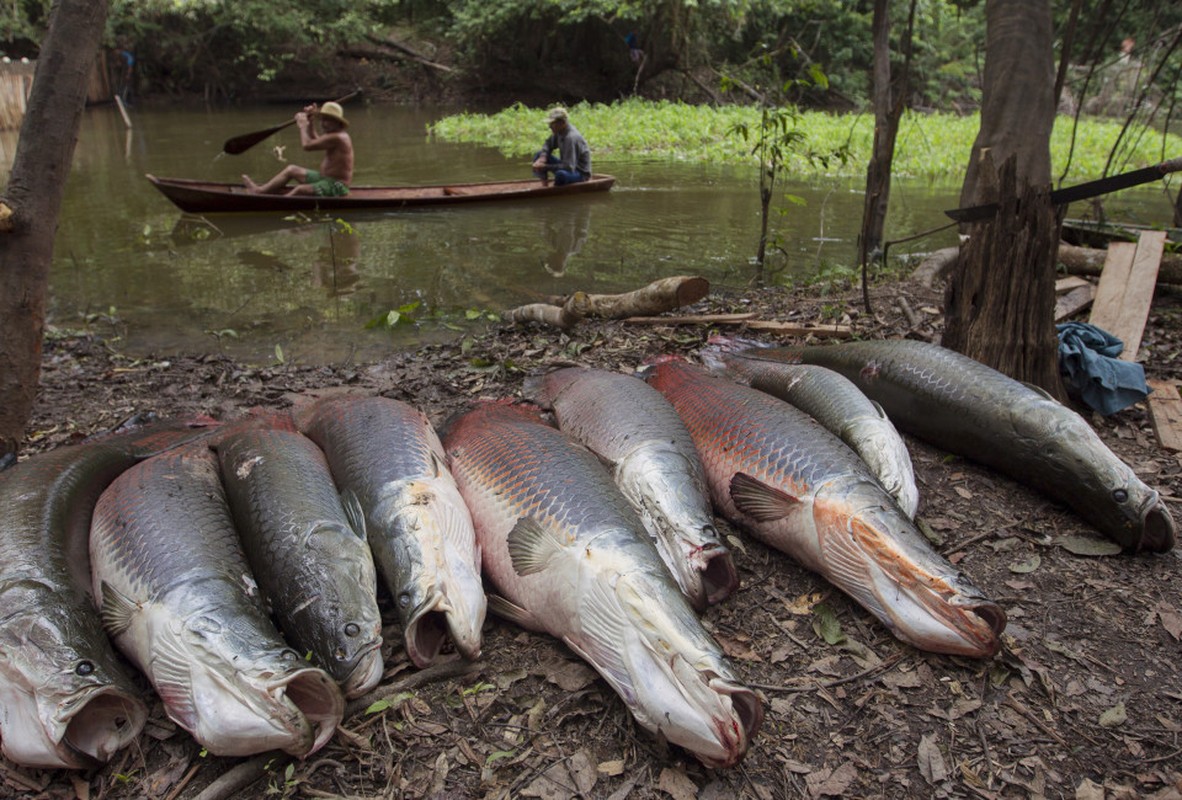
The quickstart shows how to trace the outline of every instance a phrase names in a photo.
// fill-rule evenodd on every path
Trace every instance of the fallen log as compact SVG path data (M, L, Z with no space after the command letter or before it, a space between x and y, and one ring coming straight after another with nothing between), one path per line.
M849 325L832 324L798 323L754 319L754 314L738 314L689 315L681 316L643 316L624 318L624 324L650 325L740 325L748 329L803 337L811 335L822 338L848 338L853 334Z
M1070 274L1096 276L1100 275L1105 261L1107 251L1103 249L1081 247L1060 242L1057 258ZM912 272L913 279L930 288L936 280L943 279L956 264L959 257L959 247L950 247L932 252ZM1164 253L1156 282L1174 285L1182 284L1182 255L1175 253Z
M577 307L584 315L608 319L618 319L627 317L655 315L694 303L706 297L709 292L709 283L705 278L694 276L670 276L653 282L639 289L626 293L613 295L580 293L584 298ZM553 305L568 305L571 298L562 296L548 298Z
M578 324L585 316L577 307L585 296L581 293L575 293L565 305L554 305L547 303L537 303L527 304L507 311L503 316L506 321L514 323L535 322L559 328L563 330L568 330Z

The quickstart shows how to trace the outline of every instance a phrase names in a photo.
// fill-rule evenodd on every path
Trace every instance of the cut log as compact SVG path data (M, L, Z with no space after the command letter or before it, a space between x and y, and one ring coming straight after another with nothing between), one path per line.
M582 297L579 304L579 311L585 315L609 319L619 319L628 317L656 315L697 302L709 294L709 283L705 278L694 276L673 276L655 281L639 289L626 293L613 295L580 293ZM556 305L569 305L571 297L550 297L550 302Z
M1182 451L1182 401L1175 383L1166 381L1151 379L1147 382L1152 391L1147 399L1147 403L1151 421L1159 444L1164 448L1175 452Z
M1140 234L1137 243L1115 242L1108 246L1108 255L1096 292L1090 322L1120 339L1125 344L1120 358L1129 361L1135 360L1151 305L1166 237L1165 231L1145 231Z
M563 330L568 330L578 324L585 316L575 307L583 298L582 293L575 293L566 305L553 305L546 303L536 303L524 305L505 312L504 319L511 323L535 322L559 328Z
M1058 252L1058 261L1065 266L1070 274L1078 275L1099 276L1102 271L1106 257L1106 250L1081 247L1061 243ZM1174 253L1163 253L1157 278L1159 283L1174 285L1182 285L1182 254Z

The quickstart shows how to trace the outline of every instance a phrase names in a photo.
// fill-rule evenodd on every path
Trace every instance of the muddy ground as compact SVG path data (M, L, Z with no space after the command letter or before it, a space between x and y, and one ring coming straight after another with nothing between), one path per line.
M743 588L703 619L732 658L738 673L765 698L765 724L740 767L713 771L638 727L614 693L560 643L489 618L482 659L469 665L448 653L438 666L416 671L401 649L396 617L391 613L381 703L355 702L333 742L303 763L272 755L240 760L208 756L154 704L150 723L138 742L94 774L25 769L0 760L0 796L42 798L344 797L355 798L664 798L973 797L1182 798L1182 562L1177 552L1144 556L1079 554L1078 541L1104 545L1092 529L1069 511L1002 476L909 438L921 493L920 517L943 553L1008 610L1003 652L985 661L927 654L897 641L873 617L817 578L729 526ZM517 395L526 375L563 361L626 370L661 352L692 353L708 335L707 329L585 321L568 335L537 327L496 324L452 343L392 354L382 363L321 367L254 367L214 355L161 354L135 359L96 337L72 336L48 342L30 450L43 450L112 426L138 411L178 416L198 411L228 420L254 407L282 408L305 392L360 391L413 402L438 422L476 398ZM714 293L693 312L758 311L763 319L816 321L844 308L859 336L939 335L941 296L909 281L875 287L875 314L858 313L860 292L851 290ZM1182 459L1158 447L1143 404L1108 418L1088 415L1104 440L1165 496L1174 516L1182 519ZM1149 377L1182 379L1182 296L1160 290L1142 348ZM909 322L900 297L918 319Z

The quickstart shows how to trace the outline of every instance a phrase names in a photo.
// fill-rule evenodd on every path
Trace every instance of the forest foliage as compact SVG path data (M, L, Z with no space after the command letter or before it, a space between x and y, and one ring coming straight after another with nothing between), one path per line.
M258 95L288 73L329 75L344 53L362 59L366 48L383 39L414 43L417 50L452 67L448 78L462 87L460 95L487 92L511 93L541 85L564 102L608 102L627 96L714 102L757 102L778 97L783 86L798 86L786 99L810 108L864 109L869 95L871 0L352 0L111 0L105 41L108 47L126 46L136 52L141 93L199 94L215 100ZM1182 29L1182 6L1150 0L1054 0L1058 48L1070 47L1065 106L1070 110L1089 96L1111 114L1127 113L1130 101L1163 108L1158 124L1175 111L1182 60L1177 40ZM984 0L916 0L908 108L968 114L978 106L984 42ZM34 57L47 21L51 0L15 0L0 5L0 47L7 55ZM901 34L912 0L891 3L896 41ZM1136 75L1122 68L1121 45L1133 40ZM826 90L809 89L806 78L819 67L829 77ZM633 61L626 38L632 34L644 57ZM719 87L733 87L726 97Z

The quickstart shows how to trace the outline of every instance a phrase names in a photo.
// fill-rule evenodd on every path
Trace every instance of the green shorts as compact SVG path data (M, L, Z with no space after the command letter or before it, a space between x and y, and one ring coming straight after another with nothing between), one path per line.
M315 196L330 197L342 197L347 195L349 191L348 186L339 180L334 178L322 176L317 170L307 169L306 184L313 186Z

